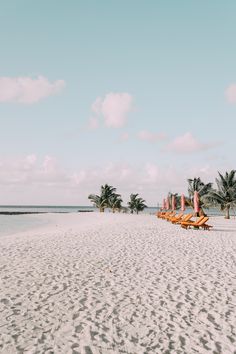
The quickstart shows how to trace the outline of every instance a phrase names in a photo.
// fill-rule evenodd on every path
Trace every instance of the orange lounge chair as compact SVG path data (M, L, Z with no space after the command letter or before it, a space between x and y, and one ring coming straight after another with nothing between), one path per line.
M173 218L177 217L179 216L175 213L177 212L174 212L165 219L168 221L169 221Z
M177 220L173 220L172 223L175 224L180 224L182 222L187 222L192 218L193 214L189 213L191 214L186 214L186 215L182 217L184 218L180 218L182 219L175 221Z
M160 211L156 213L156 215L159 219L160 218L166 214L166 212Z
M169 214L164 216L163 219L167 220L171 217L174 217L176 214L176 212L171 211Z
M171 222L180 220L183 216L185 214L181 213L175 216L171 217L170 218L169 216L168 221L172 221Z
M168 216L173 212L170 211L168 212L166 212L161 215L160 214L160 218L164 219L164 218Z
M184 224L185 222L192 223L197 223L195 222L199 223L205 216L202 216L198 217L198 219L194 220L191 220L191 218L187 219L189 220L183 220L181 223L180 221L180 225L183 221Z
M210 228L214 228L213 227L212 225L205 224L201 226L201 228L202 226L204 230L208 230L209 232Z
M187 229L188 227L189 225L189 227L196 224L200 223L204 218L204 216L199 217L197 220L191 220L191 217L189 220L185 220L180 222L180 223L182 227L182 223L184 225L183 227Z
M209 230L211 226L206 224L206 223L209 219L209 217L203 217L205 216L201 217L196 221L194 222L181 222L181 227L186 229L191 227L191 226L198 229L201 227L206 230Z

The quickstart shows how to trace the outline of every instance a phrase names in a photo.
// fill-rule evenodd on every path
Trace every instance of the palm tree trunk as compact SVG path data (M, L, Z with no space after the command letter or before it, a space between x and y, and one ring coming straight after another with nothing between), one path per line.
M199 215L196 216L206 216L206 215L202 207L200 207L199 211Z
M229 210L230 212L230 206L227 205L226 208L225 219L230 219L230 215Z
M99 208L100 212L104 212L104 208L102 207Z

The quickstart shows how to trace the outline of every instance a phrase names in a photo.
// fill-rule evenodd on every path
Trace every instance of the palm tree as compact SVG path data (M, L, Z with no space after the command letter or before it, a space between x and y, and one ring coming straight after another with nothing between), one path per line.
M109 199L109 205L112 210L113 214L114 213L116 209L117 210L120 212L122 208L122 203L123 201L120 194L117 194L115 193L111 195Z
M105 186L101 186L101 193L99 197L99 195L91 194L88 197L94 205L95 207L99 208L100 212L104 212L105 208L109 208L110 206L110 200L116 193L116 188L113 187L108 185L108 184L103 185Z
M190 198L186 199L186 205L187 203L190 207L194 208L194 192L197 191L199 195L199 209L200 209L199 213L200 217L202 215L206 215L203 209L203 207L207 207L206 199L205 197L210 193L208 192L212 191L212 183L208 183L206 184L201 181L200 177L192 179L188 179L188 189L189 197Z
M143 210L147 207L145 203L145 200L139 197L138 198L138 194L131 194L130 197L130 201L128 202L128 206L132 214L135 211L138 215L138 212Z
M224 177L219 171L218 173L220 178L216 178L217 190L212 190L209 194L208 198L207 198L209 201L219 205L222 211L225 211L225 217L226 219L230 219L230 208L233 208L236 204L236 170L231 170L230 173L226 172Z
M93 204L96 208L99 208L100 212L104 212L106 206L105 205L105 201L106 203L105 199L101 198L103 197L98 195L92 194L91 193L88 197L88 198Z
M130 201L127 203L131 213L133 214L133 213L135 209L136 197L139 195L137 194L131 194L130 197Z

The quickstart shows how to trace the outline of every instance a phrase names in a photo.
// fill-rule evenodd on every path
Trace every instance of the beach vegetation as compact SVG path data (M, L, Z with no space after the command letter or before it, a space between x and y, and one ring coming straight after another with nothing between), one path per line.
M123 201L120 194L115 193L111 195L109 199L109 206L112 210L113 213L115 213L116 209L119 213L122 209L122 203Z
M225 217L226 219L230 219L230 209L233 209L236 205L236 170L231 170L230 172L226 172L223 176L219 171L218 173L219 177L216 180L217 189L211 189L206 198L208 202L214 205L219 205L221 210L225 212Z
M104 212L106 206L105 203L105 199L103 199L101 195L90 194L88 197L89 200L93 203L94 207L98 208L100 212Z
M100 195L92 194L89 195L88 198L100 212L104 212L106 208L111 208L114 213L116 210L120 211L122 207L122 200L121 195L116 193L116 188L107 184L101 186L100 191Z
M128 206L130 210L131 214L132 213L136 212L137 215L139 212L144 210L147 206L145 203L145 200L140 197L139 198L139 194L131 194L130 197L130 201L128 202Z

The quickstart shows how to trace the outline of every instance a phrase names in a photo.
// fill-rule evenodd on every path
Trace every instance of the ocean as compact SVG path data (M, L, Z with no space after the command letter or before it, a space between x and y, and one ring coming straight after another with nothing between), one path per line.
M2 213L40 213L70 213L90 211L97 211L97 209L91 206L12 206L6 205L4 206L0 206L0 236L11 234L24 231L42 226L42 219L39 215L35 215L32 219L31 215L24 214L22 215L3 215ZM211 216L222 215L222 213L217 209L210 209L206 210L207 214ZM149 214L155 214L159 207L149 207L145 209L144 213ZM190 209L185 212L193 212ZM47 222L46 217L45 219L45 225Z
M42 218L36 213L69 213L88 210L92 211L97 209L90 206L87 207L83 206L18 206L4 205L0 207L0 236L2 236L25 231L42 226L47 225L47 220L45 217L45 221L46 222L42 223ZM34 217L28 214L14 215L14 213L35 213ZM4 215L3 213L9 213L8 215Z

